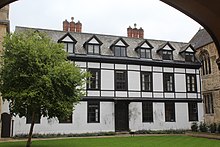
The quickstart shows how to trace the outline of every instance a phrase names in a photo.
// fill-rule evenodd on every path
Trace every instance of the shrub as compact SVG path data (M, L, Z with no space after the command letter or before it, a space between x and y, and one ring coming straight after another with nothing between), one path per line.
M201 122L200 121L199 130L202 132L207 132L208 130L207 125L205 123Z
M193 132L197 132L198 130L198 126L197 122L193 122L191 125L191 129Z
M217 129L215 128L217 128L217 124L216 123L212 123L209 127L211 133L215 133Z

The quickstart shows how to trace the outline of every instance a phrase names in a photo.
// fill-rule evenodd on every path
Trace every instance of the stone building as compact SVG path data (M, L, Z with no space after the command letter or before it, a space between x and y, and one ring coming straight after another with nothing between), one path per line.
M216 61L219 57L217 49L212 39L205 29L200 29L191 40L190 42L196 50L196 56L198 60L202 63L202 66L200 70L202 83L202 93L204 100L203 98L204 103L205 121L208 124L215 122L216 123L220 123L220 72L216 63Z
M2 45L3 37L7 34L5 33L9 32L9 5L6 5L6 6L0 9L0 51L2 51ZM1 129L3 124L1 124L3 121L4 123L4 118L1 117L3 115L0 116L1 118L0 125L0 130L2 134L2 131L5 131ZM2 100L0 96L0 113L1 115L2 113ZM7 114L6 118L8 116ZM2 128L7 128L5 127L4 127Z

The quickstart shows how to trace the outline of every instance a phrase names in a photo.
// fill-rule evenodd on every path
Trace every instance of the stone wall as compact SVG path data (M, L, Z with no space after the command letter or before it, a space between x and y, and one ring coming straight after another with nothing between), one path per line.
M212 93L213 99L214 110L214 114L205 114L205 122L209 124L214 122L219 123L220 123L220 72L216 63L216 59L220 58L219 57L217 49L214 43L209 43L211 44L206 45L201 48L197 49L197 51L196 56L198 57L202 51L206 50L209 54L211 63L211 74L205 75L201 75L202 83L202 93Z
M7 32L9 32L9 7L8 5L6 6L1 9L0 10L0 55L2 50L3 49L2 44L3 39ZM1 114L2 114L2 99L0 96L0 113ZM1 128L2 124L1 126L1 121L0 122L0 131L1 133ZM1 117L2 116L0 115L0 121L1 119Z

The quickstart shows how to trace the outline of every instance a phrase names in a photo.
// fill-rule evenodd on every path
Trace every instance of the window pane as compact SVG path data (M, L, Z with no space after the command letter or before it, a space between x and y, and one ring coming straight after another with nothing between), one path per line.
M189 119L189 121L198 121L198 110L197 103L195 102L189 102L188 105Z
M115 56L121 56L120 53L120 47L117 47L116 45L115 50Z
M127 75L126 71L115 71L115 90L127 90L127 76L126 73Z
M93 45L89 44L88 45L88 54L93 54Z
M150 49L146 49L146 57L147 59L151 59L151 50Z
M140 49L140 57L142 58L146 58L145 49Z
M100 70L98 69L90 69L87 71L89 71L91 75L92 76L88 78L88 82L87 86L88 84L87 88L90 89L95 89L93 90L97 89L96 90L100 88Z
M170 92L174 91L174 78L173 80L174 76L174 75L169 73L165 73L164 76L164 91L166 92Z
M151 82L152 77L152 73L148 72L142 72L142 77L141 75L142 81L141 80L142 84L142 91L152 91L152 80Z
M175 103L171 102L165 102L165 121L168 122L175 122Z
M100 49L99 51L100 46L98 45L94 45L94 54L100 54Z
M142 102L142 116L143 114L142 119L143 117L142 121L145 122L153 122L153 103L151 102Z
M64 49L63 49L66 53L67 51L67 43L64 43Z
M68 43L68 53L73 53L73 43Z
M100 103L97 101L88 101L88 123L95 123L99 122L99 118L100 114L99 116L100 111L99 113L100 107L99 108Z
M126 51L125 47L121 47L121 56L124 56L122 57L126 56Z
M166 60L172 60L172 51L163 51L163 59Z

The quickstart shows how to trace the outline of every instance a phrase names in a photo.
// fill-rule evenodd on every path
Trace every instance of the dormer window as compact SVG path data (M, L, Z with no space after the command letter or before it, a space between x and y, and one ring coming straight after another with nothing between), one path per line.
M172 60L173 58L173 56L172 51L167 50L163 50L163 52L162 59L165 60Z
M69 53L70 53L70 54L75 52L75 44L78 42L68 33L66 34L58 40L58 43L63 43L64 45L64 51L65 51Z
M188 62L194 62L195 60L195 58L194 53L186 52L185 55L185 61Z
M87 51L87 54L94 55L99 55L100 53L100 48L102 44L102 43L95 35L93 36L86 42L85 42L84 46Z
M175 50L171 45L169 42L167 42L165 43L158 47L160 48L156 51L161 54L163 60L173 60L173 51Z
M193 47L189 44L185 46L183 46L180 50L180 54L184 57L186 62L195 62L195 51Z
M139 58L151 59L152 57L151 51L153 47L152 46L147 40L145 40L139 44L135 49L137 52L139 56Z
M114 54L114 56L121 57L125 57L128 55L126 54L128 45L122 38L120 38L114 42L111 46L110 48L113 50Z

